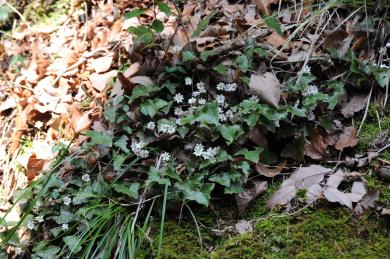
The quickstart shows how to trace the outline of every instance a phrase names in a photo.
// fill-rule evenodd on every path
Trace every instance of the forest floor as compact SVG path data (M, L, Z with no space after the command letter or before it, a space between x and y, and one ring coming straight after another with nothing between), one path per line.
M390 59L390 2L369 0L303 1L299 4L289 0L127 1L41 1L0 1L1 40L0 45L1 76L0 81L0 237L1 243L0 258L314 258L387 258L390 254L390 107L389 103Z

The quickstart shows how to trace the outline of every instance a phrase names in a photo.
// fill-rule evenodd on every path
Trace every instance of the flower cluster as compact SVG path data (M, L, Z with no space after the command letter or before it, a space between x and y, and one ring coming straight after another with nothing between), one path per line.
M159 125L159 132L164 133L170 134L174 134L176 130L176 127L172 125L168 124L163 124Z
M210 147L206 150L204 146L201 144L196 144L194 148L194 150L193 154L196 156L201 157L206 160L210 159L215 158L215 157L218 153L219 147L213 147L215 148Z
M237 84L235 83L228 83L226 84L222 82L221 82L217 84L216 89L220 91L231 92L232 92L236 91L237 87Z
M138 141L140 142L133 141L131 145L131 149L135 155L140 156L142 158L147 158L149 155L149 151L145 149L142 149L147 145L142 141Z
M318 87L314 85L310 85L309 87L305 89L302 93L302 95L306 97L307 96L313 95L318 93L319 92Z

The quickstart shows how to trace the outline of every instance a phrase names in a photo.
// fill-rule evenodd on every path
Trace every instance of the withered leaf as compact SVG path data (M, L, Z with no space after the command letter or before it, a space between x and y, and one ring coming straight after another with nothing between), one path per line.
M278 109L278 105L280 98L281 92L280 85L279 81L274 74L270 72L267 72L262 75L258 75L252 74L250 79L249 86L251 93L259 97L266 103Z
M100 73L105 72L109 70L113 59L113 56L106 56L95 59L93 59L89 60L89 66L95 70L97 72L95 73Z
M257 181L253 182L253 187L252 187L241 192L235 195L236 201L236 202L238 209L239 215L242 215L245 210L248 206L251 201L257 197L267 189L267 182L265 181Z
M71 124L73 129L75 133L79 133L89 128L91 124L92 121L91 120L89 117L90 112L87 112L81 113L80 110L73 105L72 105L70 109L71 119Z
M285 166L287 161L285 160L280 163L274 168L270 168L264 165L265 164L257 163L255 167L257 172L264 176L269 177L274 177L279 174L283 169Z
M279 205L284 205L290 201L294 198L296 194L298 189L293 185L285 185L287 186L282 186L279 190L274 193L271 198L267 203L266 207L268 208L266 209L272 209Z
M91 83L93 88L94 88L100 92L103 92L106 87L107 84L109 79L116 76L117 75L117 71L116 70L112 70L112 71L102 74L95 73L91 74L88 78L89 79Z
M331 186L326 186L324 191L323 193L326 199L331 202L337 202L348 207L348 208L352 209L352 201L351 197L347 194L343 192L342 192L336 188Z
M352 147L358 144L359 140L359 139L356 134L355 128L351 126L352 127L346 127L343 132L340 136L338 141L336 143L335 147L336 149L341 151L345 148L348 147Z
M354 95L351 100L342 107L341 112L345 118L351 118L354 114L355 113L360 111L365 108L367 102L368 96L369 95Z

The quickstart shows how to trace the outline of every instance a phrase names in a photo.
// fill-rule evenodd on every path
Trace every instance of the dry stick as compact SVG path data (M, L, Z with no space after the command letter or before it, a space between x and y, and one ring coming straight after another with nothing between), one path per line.
M25 22L26 22L26 20L22 14L12 5L9 3L7 2L9 1L5 1L5 3L8 7L12 9L12 11L13 11L18 14L22 21Z
M371 87L368 98L366 105L365 111L360 125L358 130L357 134L358 136L366 119L368 113L369 105L370 102L373 89L373 86L371 86Z

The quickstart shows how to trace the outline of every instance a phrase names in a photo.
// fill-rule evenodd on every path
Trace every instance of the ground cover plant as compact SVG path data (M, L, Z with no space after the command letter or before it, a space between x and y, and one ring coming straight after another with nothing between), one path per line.
M12 31L6 32L0 46L2 63L1 114L3 136L0 152L2 156L2 189L1 238L4 256L42 258L161 258L181 258L189 254L206 258L232 258L285 257L292 254L302 257L373 256L388 253L388 232L382 218L389 215L389 124L388 91L390 76L388 3L384 1L305 1L299 4L288 1L256 1L81 1L68 5L59 1L40 27L36 16L25 16L8 1L1 5L0 18L18 17ZM357 220L343 231L330 233L316 249L302 249L312 243L300 231L305 228L311 235L352 219ZM354 237L360 225L358 217L366 224L367 241L371 247L366 251L356 250L363 240ZM301 244L294 246L283 233L290 223L294 232L290 239ZM339 235L338 252L328 243ZM189 230L177 228L175 219L184 221ZM219 215L218 210L225 214L214 222L210 213ZM229 204L229 213L219 204Z

